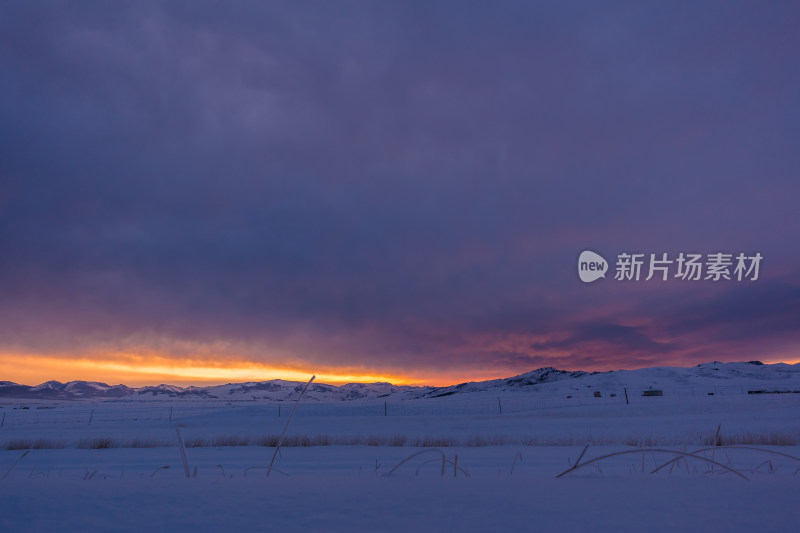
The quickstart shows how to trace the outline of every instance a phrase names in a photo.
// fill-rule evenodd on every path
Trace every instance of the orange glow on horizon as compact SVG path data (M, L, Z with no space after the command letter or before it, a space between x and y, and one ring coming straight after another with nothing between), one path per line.
M3 354L0 358L0 380L11 381L23 384L34 385L50 380L65 382L77 380L104 382L110 384L123 384L131 386L141 386L162 384L208 386L236 382L266 381L276 379L291 381L307 381L312 374L316 374L318 383L342 384L356 382L388 382L399 385L418 384L420 380L401 375L386 375L379 373L353 371L348 369L317 372L287 367L281 367L249 361L226 361L222 363L213 361L182 359L171 359L155 356L142 356L101 360L86 358Z
M0 381L12 381L20 384L35 385L51 380L63 382L76 381L97 381L112 385L119 384L136 387L166 384L185 386L210 386L236 382L256 382L276 379L305 382L314 374L317 382L332 384L387 382L396 385L433 386L448 386L471 381L480 381L510 377L516 372L500 369L451 372L419 371L412 375L369 368L329 367L280 366L245 360L224 359L220 360L170 357L154 354L117 353L79 357L67 355L61 356L11 353L0 353Z
M22 384L35 385L51 380L65 382L81 380L126 385L136 387L160 384L210 386L234 382L257 382L277 379L304 382L314 373L318 382L332 384L388 382L397 385L415 385L448 386L465 382L507 378L533 369L516 371L505 369L461 371L457 373L449 372L421 371L412 375L365 368L329 367L281 366L245 360L222 359L224 360L175 358L152 354L147 355L123 353L109 354L87 357L0 353L0 381L11 381ZM796 365L800 360L786 360L768 363L782 362Z
M767 364L771 364L782 363L792 365L796 364L800 364L800 359L795 359L797 360L785 360L767 361L763 361Z

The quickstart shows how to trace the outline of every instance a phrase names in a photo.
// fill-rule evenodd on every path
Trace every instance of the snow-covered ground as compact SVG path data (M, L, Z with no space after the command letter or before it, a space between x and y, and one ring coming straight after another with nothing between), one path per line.
M713 471L695 459L651 475L651 470L671 457L663 453L632 454L602 461L598 469L590 466L560 478L555 477L577 459L582 447L520 447L446 448L445 476L441 477L441 460L435 451L414 458L387 477L388 472L416 449L356 446L338 447L286 448L276 462L283 473L264 474L273 450L259 447L188 449L189 464L198 467L198 477L186 479L176 449L33 450L0 483L0 531L512 531L794 531L800 516L796 503L800 478L794 474L800 462L749 450L720 450L715 457L738 468L749 481L717 467ZM621 449L617 447L590 447L585 457L594 457ZM21 452L3 451L0 456L3 471ZM774 447L781 452L800 456L800 447ZM469 477L449 463L456 458Z
M252 399L187 395L110 396L63 399L25 394L0 398L0 531L486 531L771 531L796 529L800 514L795 501L800 487L800 395L795 365L707 364L693 369L646 369L629 373L584 374L535 371L515 378L426 392L379 397L370 386L360 387L361 395L343 399L338 389L317 392L318 396L300 404L269 478L266 473L293 402L268 397ZM178 445L177 428L185 441L190 476L187 480ZM558 478L582 455L579 468ZM663 396L642 396L647 390L662 390ZM92 392L92 387L74 385L72 389Z

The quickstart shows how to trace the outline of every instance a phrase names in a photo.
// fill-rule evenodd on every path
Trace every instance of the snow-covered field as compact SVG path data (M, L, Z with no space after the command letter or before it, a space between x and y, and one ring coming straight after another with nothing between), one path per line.
M691 463L688 475L683 464L670 473L648 474L656 462L664 462L666 455L645 454L645 474L641 470L641 458L635 456L601 463L602 471L588 468L556 480L555 476L581 452L578 447L506 447L446 449L450 461L456 456L472 476L453 477L450 464L441 478L439 460L425 464L423 456L386 477L387 471L413 449L356 447L287 448L277 463L289 477L273 473L268 479L262 470L245 470L268 462L271 450L254 448L201 449L189 450L189 461L199 466L197 478L185 479L176 449L47 450L31 453L0 486L0 527L4 531L529 531L795 531L800 514L796 503L800 479L793 475L797 462L772 456L774 474L765 466L755 472L746 471L749 482L728 473L706 473L705 466ZM745 452L733 462L755 466L767 458ZM619 449L604 447L586 452L592 456ZM2 452L3 466L19 453ZM800 454L797 446L779 451ZM523 458L509 472L518 452ZM157 469L159 465L171 465L169 470Z
M500 383L469 384L469 391L432 397L386 399L368 393L352 401L313 399L300 405L269 477L265 474L293 403L267 398L244 401L165 395L140 401L27 397L0 399L0 531L507 531L796 531L800 515L796 501L800 488L800 393L748 394L748 390L792 390L797 384L793 367L773 369L737 364L718 366L715 377L683 379L682 374L653 369L638 375L586 374L523 387ZM176 428L185 440L189 479L181 457ZM664 396L641 396L658 378ZM580 458L581 467L558 478ZM740 376L752 367L762 376ZM599 398L583 389L603 390Z

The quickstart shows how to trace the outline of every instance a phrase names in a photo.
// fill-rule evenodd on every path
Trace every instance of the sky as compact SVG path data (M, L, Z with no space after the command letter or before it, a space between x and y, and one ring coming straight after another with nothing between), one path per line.
M710 361L800 361L800 58L800 6L795 2L472 2L466 1L336 2L35 2L2 0L0 4L0 379L30 384L81 379L136 385L166 383L198 385L279 378L330 382L369 381L441 385L514 375L541 367L590 370L693 365ZM578 257L586 249L607 260L606 277L584 284L578 274ZM615 279L620 254L645 254L641 279ZM680 253L701 254L701 280L676 278ZM706 279L711 254L731 254L730 279ZM737 255L761 256L758 275L736 279ZM672 261L666 276L645 280L651 253Z

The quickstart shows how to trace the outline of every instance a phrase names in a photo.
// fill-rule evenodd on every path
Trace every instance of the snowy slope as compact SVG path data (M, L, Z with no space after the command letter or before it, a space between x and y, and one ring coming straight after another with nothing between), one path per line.
M63 383L56 381L49 381L32 387L3 380L0 384L0 397L36 398L51 399L79 399L83 398L92 399L117 398L125 397L134 394L136 390L123 385L117 385L111 386L104 383L81 381L74 381Z

